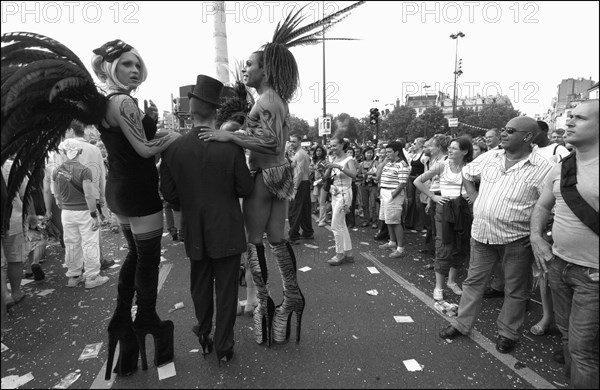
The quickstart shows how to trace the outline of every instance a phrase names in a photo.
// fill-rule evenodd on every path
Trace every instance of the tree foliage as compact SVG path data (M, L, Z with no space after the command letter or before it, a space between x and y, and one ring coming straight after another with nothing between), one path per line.
M472 109L466 109L462 107L457 110L457 117L460 123L464 123L486 129L497 128L503 128L510 119L521 115L520 111L513 108L512 105L498 104L494 103L483 107L481 111L475 111ZM460 134L469 134L474 137L483 135L485 134L485 130L474 129L461 125Z
M412 108L403 105L398 107L397 107L386 116L384 120L380 120L379 139L393 140L403 137L407 137L407 128L416 116L416 111Z
M307 121L301 118L296 117L292 114L290 114L288 121L289 133L290 135L294 134L295 135L300 135L301 137L308 136L310 127Z
M437 133L445 133L448 129L448 122L443 113L442 108L433 106L428 108L417 118L413 119L407 129L407 136L409 141L411 141L418 137L423 137L428 138Z

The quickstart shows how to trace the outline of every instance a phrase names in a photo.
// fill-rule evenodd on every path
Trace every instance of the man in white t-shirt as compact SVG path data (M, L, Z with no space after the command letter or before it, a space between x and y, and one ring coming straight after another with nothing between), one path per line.
M531 141L535 145L532 152L537 153L546 158L546 159L554 164L558 163L562 158L566 157L570 153L568 149L561 145L556 143L552 143L548 137L549 126L546 122L537 120L537 122L540 129L540 133Z

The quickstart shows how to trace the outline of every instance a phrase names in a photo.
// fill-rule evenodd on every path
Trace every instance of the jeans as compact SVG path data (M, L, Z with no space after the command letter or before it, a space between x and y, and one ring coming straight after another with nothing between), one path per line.
M376 206L376 197L378 190L376 186L372 185L368 186L364 185L360 185L360 190L362 202L363 212L363 217L364 221L371 223L378 223L378 214Z
M289 234L289 240L296 240L300 238L300 229L302 229L302 237L308 237L313 236L314 231L312 227L311 207L310 196L310 182L306 180L300 183L296 194L294 200L289 203L288 213L289 227L290 225Z
M597 388L599 379L599 349L598 345L599 325L599 292L598 269L589 268L567 262L555 256L549 264L548 278L552 293L555 322L561 332L565 358L565 369L568 376L570 373L571 385L575 388Z
M502 245L487 244L471 239L471 259L467 278L463 284L463 293L461 297L456 325L455 326L461 333L466 334L470 332L480 309L486 283L497 261L501 261L505 277L505 296L502 308L497 320L498 334L515 341L519 338L519 330L524 323L526 304L531 295L533 253L527 236L508 244Z

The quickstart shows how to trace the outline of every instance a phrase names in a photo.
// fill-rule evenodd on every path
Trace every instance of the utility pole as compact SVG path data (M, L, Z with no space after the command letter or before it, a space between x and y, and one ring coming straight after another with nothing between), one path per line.
M322 36L322 45L323 59L322 63L323 73L323 109L322 107L323 113L323 118L327 117L326 104L326 67L325 36L325 25L323 25ZM325 5L324 1L322 1L322 19L324 19L324 15ZM327 144L326 143L326 136L327 135L323 134L323 145Z
M227 44L226 21L225 6L224 1L213 1L216 11L214 18L214 26L213 35L215 43L215 59L217 79L225 85L229 85L229 70L228 49Z

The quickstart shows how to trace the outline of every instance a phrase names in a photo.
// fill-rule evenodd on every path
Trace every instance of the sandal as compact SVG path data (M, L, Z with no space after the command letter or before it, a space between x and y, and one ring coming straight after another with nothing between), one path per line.
M539 323L531 327L530 332L531 333L536 336L541 336L547 333L547 328L543 328Z

